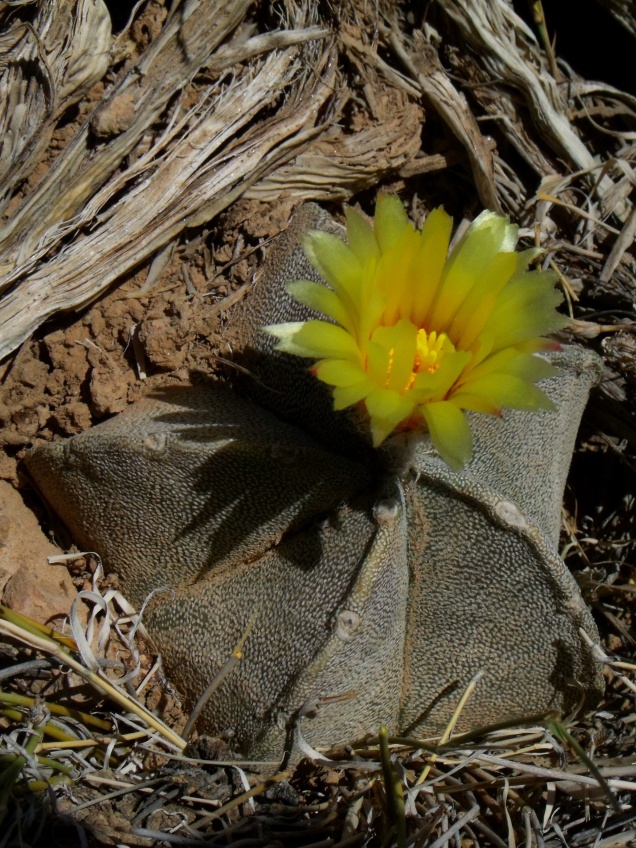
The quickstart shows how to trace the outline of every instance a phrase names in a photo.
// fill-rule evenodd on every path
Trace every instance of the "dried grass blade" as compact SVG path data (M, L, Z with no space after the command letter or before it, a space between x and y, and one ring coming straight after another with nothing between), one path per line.
M6 620L0 622L0 631L54 657L60 662L68 666L97 689L101 693L128 711L135 714L156 731L167 741L179 750L183 750L186 746L186 742L159 719L139 704L130 700L115 687L84 667L52 640L45 637L37 636Z
M388 743L388 732L386 727L381 727L379 732L380 748L380 753L385 792L388 806L390 820L395 831L397 848L406 848L406 825L404 796L401 781L392 763Z

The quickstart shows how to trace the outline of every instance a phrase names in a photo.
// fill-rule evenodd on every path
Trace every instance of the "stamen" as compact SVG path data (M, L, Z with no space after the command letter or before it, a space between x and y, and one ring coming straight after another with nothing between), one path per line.
M433 373L438 370L444 345L447 339L446 335L442 333L438 337L435 330L428 335L424 329L419 329L417 336L417 346L414 364L414 372L419 373L424 370Z
M384 389L388 389L389 388L391 372L393 367L394 359L394 348L390 348L388 354L389 360L387 370Z
M440 366L440 362L447 336L443 333L438 336L436 331L432 331L429 335L424 328L418 330L416 344L416 352L413 365L413 369L404 390L406 392L412 390L417 374L426 371L432 374L438 370Z

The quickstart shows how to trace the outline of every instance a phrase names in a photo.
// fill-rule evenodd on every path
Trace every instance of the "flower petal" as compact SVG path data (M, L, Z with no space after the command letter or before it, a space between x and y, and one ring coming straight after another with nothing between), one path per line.
M531 383L514 375L497 372L479 379L469 381L464 388L466 394L482 397L499 409L503 407L524 410L551 410L555 409L554 405L544 392ZM460 406L465 407L464 391L460 390L452 396L453 402Z
M334 408L337 412L357 403L366 397L373 389L373 385L370 380L366 379L359 383L348 386L334 388Z
M266 328L268 332L279 336L281 340L277 348L285 352L307 357L344 359L354 362L360 362L360 351L353 338L341 327L319 320L312 320L306 322L302 322L300 328L294 333L286 332L283 336L279 332L280 327L288 327L292 328L295 324L285 325L276 325Z
M335 387L345 387L359 384L365 380L371 385L366 373L364 369L358 364L347 360L333 359L327 359L317 363L313 370L317 377L323 382Z
M370 419L370 423L374 446L378 447L394 429L413 412L415 405L413 398L409 396L404 397L397 392L385 389L375 389L366 398L365 403Z
M510 280L516 268L517 261L515 253L498 253L486 268L481 269L470 290L466 295L464 301L459 305L448 330L448 334L458 348L465 350L469 349L477 337L485 327L496 305L498 295Z
M452 402L456 404L460 409L497 416L501 415L501 406L482 395L473 394L468 391L463 390L452 396Z
M482 378L496 371L503 370L519 355L515 348L507 348L495 354L491 354L483 359L479 364L471 368L466 368L457 382L458 387L464 386L476 379Z
M299 280L287 283L285 287L287 293L298 302L319 313L331 318L350 332L353 330L353 322L342 301L333 290L322 284L306 280Z
M349 246L359 261L363 265L370 258L377 261L381 255L372 226L367 221L358 211L348 206L345 210L347 238Z
M517 252L517 262L516 275L520 274L526 271L529 265L537 258L545 253L544 248L533 247Z
M444 400L472 357L471 352L449 351L442 356L438 369L432 374L424 372L417 375L414 382L413 391L418 399L418 404L425 401Z
M515 349L519 352L528 353L552 352L561 350L561 346L557 340L546 338L535 338L515 345ZM563 326L567 327L570 323L569 319L566 319L567 323ZM565 318L565 316L560 317Z
M374 234L382 254L391 250L399 237L406 228L413 230L413 225L410 221L400 200L396 195L381 195L377 200L374 219Z
M410 320L413 297L411 291L413 283L414 263L419 242L419 235L411 229L407 227L397 239L393 249L381 257L377 265L375 286L384 290L386 294L386 303L382 323L388 325L394 323L401 317L405 317Z
M409 381L413 368L416 350L417 328L409 321L401 320L392 326L381 326L376 329L372 337L372 344L380 346L386 355L386 368L382 384L385 388L400 392L404 391Z
M441 207L434 210L427 216L420 235L420 245L416 260L414 284L415 289L412 310L412 319L417 327L430 326L427 320L429 308L437 292L447 257L453 221L451 217Z
M303 238L303 246L306 254L313 267L326 279L336 293L343 301L348 309L355 310L359 302L359 294L362 266L352 251L343 241L332 234L320 231L312 231Z
M532 383L538 382L542 380L550 378L556 375L558 371L552 364L545 359L538 356L523 354L519 354L504 368L505 372L518 377Z
M386 304L386 294L382 291L374 291L366 302L359 318L358 326L357 339L362 351L366 354L367 346L368 342L371 337L373 332L381 322L384 312Z
M527 272L511 280L501 294L497 304L487 324L487 329L495 335L493 350L497 351L505 347L513 346L555 331L568 325L569 319L554 310L562 302L562 295L553 287L557 276L551 272Z
M491 267L496 258L502 251L502 246L514 241L507 236L509 225L506 219L492 213L478 217L452 252L445 266L440 286L431 308L430 319L431 328L446 331L453 317L464 300L476 284L488 280ZM517 266L515 256L512 271Z
M397 423L409 415L413 410L415 405L412 399L401 395L397 392L391 390L379 389L375 389L366 399L366 403L370 416L382 419L393 419Z
M507 252L515 250L518 240L518 226L511 224L507 218L489 210L484 210L471 224L465 234L463 240L468 240L476 234L488 233L493 242L494 250Z
M470 459L472 452L472 435L469 426L463 413L453 402L443 401L423 406L422 411L427 423L433 444L444 461L455 471L460 470Z
M312 357L315 355L311 352L306 352L306 348L295 343L295 337L302 328L305 322L300 322L290 322L265 326L261 329L266 333L279 339L279 343L276 347L277 350L300 356L307 356Z

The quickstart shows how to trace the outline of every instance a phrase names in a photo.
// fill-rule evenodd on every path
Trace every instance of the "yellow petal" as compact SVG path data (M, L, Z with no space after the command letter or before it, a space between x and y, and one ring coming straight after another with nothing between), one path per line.
M391 363L390 356L390 349L374 341L370 341L367 346L367 356L366 367L368 375L373 382L375 386L384 388L390 368Z
M331 358L347 360L354 362L360 362L360 352L352 336L341 327L325 322L317 320L312 320L304 323L294 336L292 342L296 347L304 351L301 356L312 356L319 359ZM283 347L283 341L279 349L290 352L289 347Z
M404 397L397 392L387 389L375 389L366 398L365 403L369 415L374 445L378 446L403 420L410 416L416 404L410 396Z
M501 414L501 406L481 395L476 395L462 389L462 391L452 395L452 402L461 409L481 413L497 416Z
M479 379L489 375L494 372L504 370L519 354L514 348L507 348L503 350L485 357L480 364L472 368L466 368L464 372L457 382L460 387L476 379Z
M523 410L551 410L555 408L551 400L536 386L514 375L496 372L488 376L467 382L463 388L466 393L475 396L480 396L500 409L504 407ZM453 402L464 407L463 392L461 390L453 394Z
M414 405L413 401L409 398L401 396L398 392L382 389L374 389L366 399L367 409L371 415L379 418L401 420L412 412Z
M526 271L529 265L537 258L545 253L545 249L533 247L533 248L526 249L517 253L517 266L515 274L520 274Z
M374 227L375 237L382 253L389 252L405 229L413 229L413 225L410 221L400 200L396 195L381 195L377 200L374 219Z
M363 368L358 364L347 360L331 359L327 359L317 363L313 370L317 377L323 382L335 387L344 387L356 385L368 379L367 375Z
M508 218L488 210L484 210L471 224L464 235L462 241L471 240L478 234L491 240L494 251L502 251L507 252L515 250L518 239L518 226L510 223Z
M417 328L409 321L401 320L392 326L382 326L378 327L372 337L371 345L378 345L383 351L382 362L386 361L386 367L383 378L375 361L372 368L379 378L380 385L398 392L405 390L412 372L416 350Z
M443 355L438 369L433 376L437 377L439 381L435 393L432 397L435 401L444 399L469 363L472 357L472 352L457 350L451 351ZM418 386L418 378L416 377L415 381L416 389Z
M556 312L555 308L562 300L562 294L553 288L556 277L552 272L527 272L511 280L502 292L487 324L487 328L495 337L493 351L522 343L555 331L569 324L568 319Z
M413 390L417 396L426 395L426 391L430 391L428 397L432 400L441 400L445 398L466 367L472 356L470 352L450 351L442 356L438 370L432 376L425 373L418 374L415 380Z
M472 452L472 435L469 426L463 413L454 403L446 401L424 405L422 409L431 437L432 442L443 460L455 471L459 471L470 459Z
M334 388L334 408L337 412L357 403L366 397L374 388L372 383L367 378L356 384L348 386Z
M314 357L313 353L307 352L305 347L296 344L295 337L303 327L305 322L286 322L286 323L264 326L263 331L279 339L275 349L288 353L304 357Z
M315 311L332 319L349 331L353 332L353 321L342 301L333 290L322 284L306 280L299 280L287 283L285 287L287 293L300 303Z
M537 356L524 354L519 354L504 368L505 372L523 379L532 383L553 377L558 373L558 370L547 360Z
M438 290L444 265L446 261L453 222L451 217L440 207L432 211L427 217L420 235L420 245L415 264L414 291L412 310L412 322L419 327L430 327L427 317L430 306Z
M362 266L350 248L340 239L330 233L319 231L312 231L303 238L303 246L308 259L316 270L322 275L345 304L348 310L354 312L359 302L359 297Z
M401 421L386 420L375 418L370 418L370 426L373 444L374 447L378 448L395 429Z
M356 210L350 207L345 208L347 239L349 246L358 259L363 266L370 258L377 261L380 256L379 248L372 227L362 215Z
M481 333L495 308L498 294L510 280L516 268L517 262L515 253L499 253L493 259L488 266L480 270L471 288L458 308L449 327L448 334L458 348L466 350L471 346L477 337Z
M411 229L407 227L397 239L393 249L382 257L378 263L376 273L377 277L375 285L384 289L386 293L386 304L382 322L387 326L394 323L401 317L410 318L412 301L413 273L419 242L419 235Z
M497 294L489 293L482 296L476 304L473 300L472 311L461 307L448 332L458 348L464 350L471 349L488 323L497 302Z
M519 343L515 345L515 349L521 353L528 353L551 352L557 351L561 349L560 345L556 340L547 338L539 338L535 339L531 339L525 342ZM566 327L572 322L564 316L559 316L567 321L563 326Z
M438 292L431 309L430 322L435 329L447 331L454 316L475 287L488 291L497 291L510 279L516 268L516 257L514 253L504 254L498 251L498 246L502 241L505 228L505 219L501 219L489 228L474 233L472 237L463 239L460 246L454 250L446 264Z
M378 327L381 322L384 312L386 304L386 294L382 291L374 291L364 303L359 316L357 335L358 343L362 350L366 351L366 346L374 330Z

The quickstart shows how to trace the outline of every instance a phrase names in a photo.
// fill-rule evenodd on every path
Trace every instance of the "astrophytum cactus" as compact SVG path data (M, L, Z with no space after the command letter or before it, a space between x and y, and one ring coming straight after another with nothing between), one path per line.
M238 390L211 383L164 390L81 435L35 448L26 462L36 484L83 548L98 551L130 600L139 605L155 589L143 617L173 679L192 703L204 690L253 620L242 661L224 681L203 712L200 728L232 735L235 746L254 755L278 756L297 716L304 736L313 746L327 746L388 728L418 736L443 730L469 681L480 678L460 714L459 730L555 710L565 713L593 704L602 689L599 669L583 635L599 638L576 584L557 553L561 501L578 422L598 369L596 357L574 347L559 348L543 336L563 325L551 278L526 268L537 252L516 253L516 231L506 220L485 212L446 257L451 224L439 209L420 236L391 199L372 226L349 212L349 247L335 245L339 229L317 206L305 205L268 256L253 293L234 321L250 379Z

